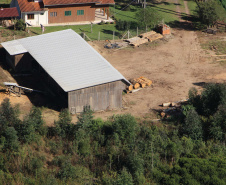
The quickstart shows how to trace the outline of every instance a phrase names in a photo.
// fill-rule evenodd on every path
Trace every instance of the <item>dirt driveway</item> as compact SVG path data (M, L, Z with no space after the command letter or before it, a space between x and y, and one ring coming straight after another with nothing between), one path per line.
M187 98L189 89L192 87L196 87L197 89L201 89L200 82L210 83L211 82L226 82L226 73L225 68L217 63L213 63L211 59L211 54L206 54L206 52L201 49L196 33L193 31L177 30L173 30L172 38L167 41L161 41L151 46L144 45L138 48L129 48L115 51L111 50L103 49L103 43L89 43L94 47L120 72L128 79L136 78L141 76L145 76L153 81L153 86L151 87L145 88L135 93L123 95L124 106L129 107L125 109L106 112L96 113L95 116L105 118L105 119L109 116L115 114L130 113L135 116L140 117L146 117L150 114L151 115L153 109L160 109L159 105L165 102L182 100Z

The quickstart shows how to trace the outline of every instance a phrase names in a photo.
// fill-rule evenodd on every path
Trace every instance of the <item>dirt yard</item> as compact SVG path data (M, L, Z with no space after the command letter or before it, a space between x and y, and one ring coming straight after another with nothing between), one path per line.
M107 118L113 114L131 113L137 117L153 117L152 110L155 109L159 109L161 104L165 102L183 100L188 97L188 92L191 87L195 87L201 91L203 83L218 82L226 82L226 74L225 67L216 62L214 63L211 57L215 52L208 51L209 54L205 51L201 49L197 34L193 31L177 30L173 30L172 38L147 45L144 45L138 48L129 48L115 51L111 50L103 49L103 43L91 43L91 45L97 49L112 65L128 79L136 78L141 76L145 76L153 81L152 87L145 88L135 93L123 95L124 106L129 108L120 110L107 112L95 113L97 117Z
M170 38L161 40L157 42L151 43L135 48L131 47L117 50L111 50L103 48L105 41L99 42L96 41L89 43L102 55L121 73L128 79L137 78L141 76L145 76L153 81L153 86L145 88L135 93L127 94L123 95L123 105L125 109L107 111L103 111L95 113L95 117L100 117L105 120L114 114L119 114L130 113L138 118L153 119L155 118L154 109L159 109L161 104L165 102L182 100L187 98L188 92L191 87L195 87L201 90L202 84L212 82L226 82L226 75L225 66L213 61L211 57L215 52L209 51L207 52L201 49L197 34L193 31L178 30L174 29ZM31 100L24 95L21 97L9 96L12 104L20 103L22 117L27 114L32 106ZM43 116L48 126L52 124L57 119L59 112L48 108L43 108ZM13 81L13 79L7 71L8 70L0 69L1 77L1 83L3 80ZM9 97L4 92L0 92L0 103L5 97ZM77 118L75 114L72 121L76 122Z

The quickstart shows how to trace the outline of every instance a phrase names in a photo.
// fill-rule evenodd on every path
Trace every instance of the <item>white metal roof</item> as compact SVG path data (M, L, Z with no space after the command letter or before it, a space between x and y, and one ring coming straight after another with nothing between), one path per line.
M10 55L15 55L25 53L28 51L20 44L21 43L17 41L19 40L11 40L13 41L9 41L7 42L1 43L2 45L7 51Z
M79 89L97 85L114 81L120 80L124 80L129 83L116 69L93 48L79 35L71 29L66 30L25 38L17 40L16 41L23 46L44 69L62 88L66 92ZM6 42L1 44L4 48L9 42ZM11 50L7 46L7 51Z

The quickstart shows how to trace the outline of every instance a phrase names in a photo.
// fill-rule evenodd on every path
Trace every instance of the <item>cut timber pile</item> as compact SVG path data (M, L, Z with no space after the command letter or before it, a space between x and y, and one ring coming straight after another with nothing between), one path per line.
M142 88L147 87L145 86L150 86L152 83L152 81L142 76L141 77L134 79L130 80L130 81L132 85L131 85L127 88L127 90L128 88L127 93L132 92L133 92L133 89L137 89L141 87Z
M131 42L130 45L134 46L138 46L142 44L147 43L149 40L145 38L141 38L135 42Z
M129 39L125 39L124 41L129 42L130 45L134 46L138 46L142 44L149 42L147 41L151 42L155 40L159 39L163 37L161 34L155 32L155 31L151 31L146 33L141 34L137 37L134 37Z
M154 31L149 31L151 32L147 32L139 35L140 38L146 38L152 35L158 34Z

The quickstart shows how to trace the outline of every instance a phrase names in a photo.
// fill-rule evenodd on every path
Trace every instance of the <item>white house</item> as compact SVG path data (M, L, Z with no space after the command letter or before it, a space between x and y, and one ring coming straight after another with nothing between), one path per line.
M23 0L12 0L10 6L11 7L16 7L18 11L20 16L23 20L31 25L38 25L42 24L43 25L47 25L48 23L48 9L44 8L44 6L42 0L35 0L32 2L33 1Z

